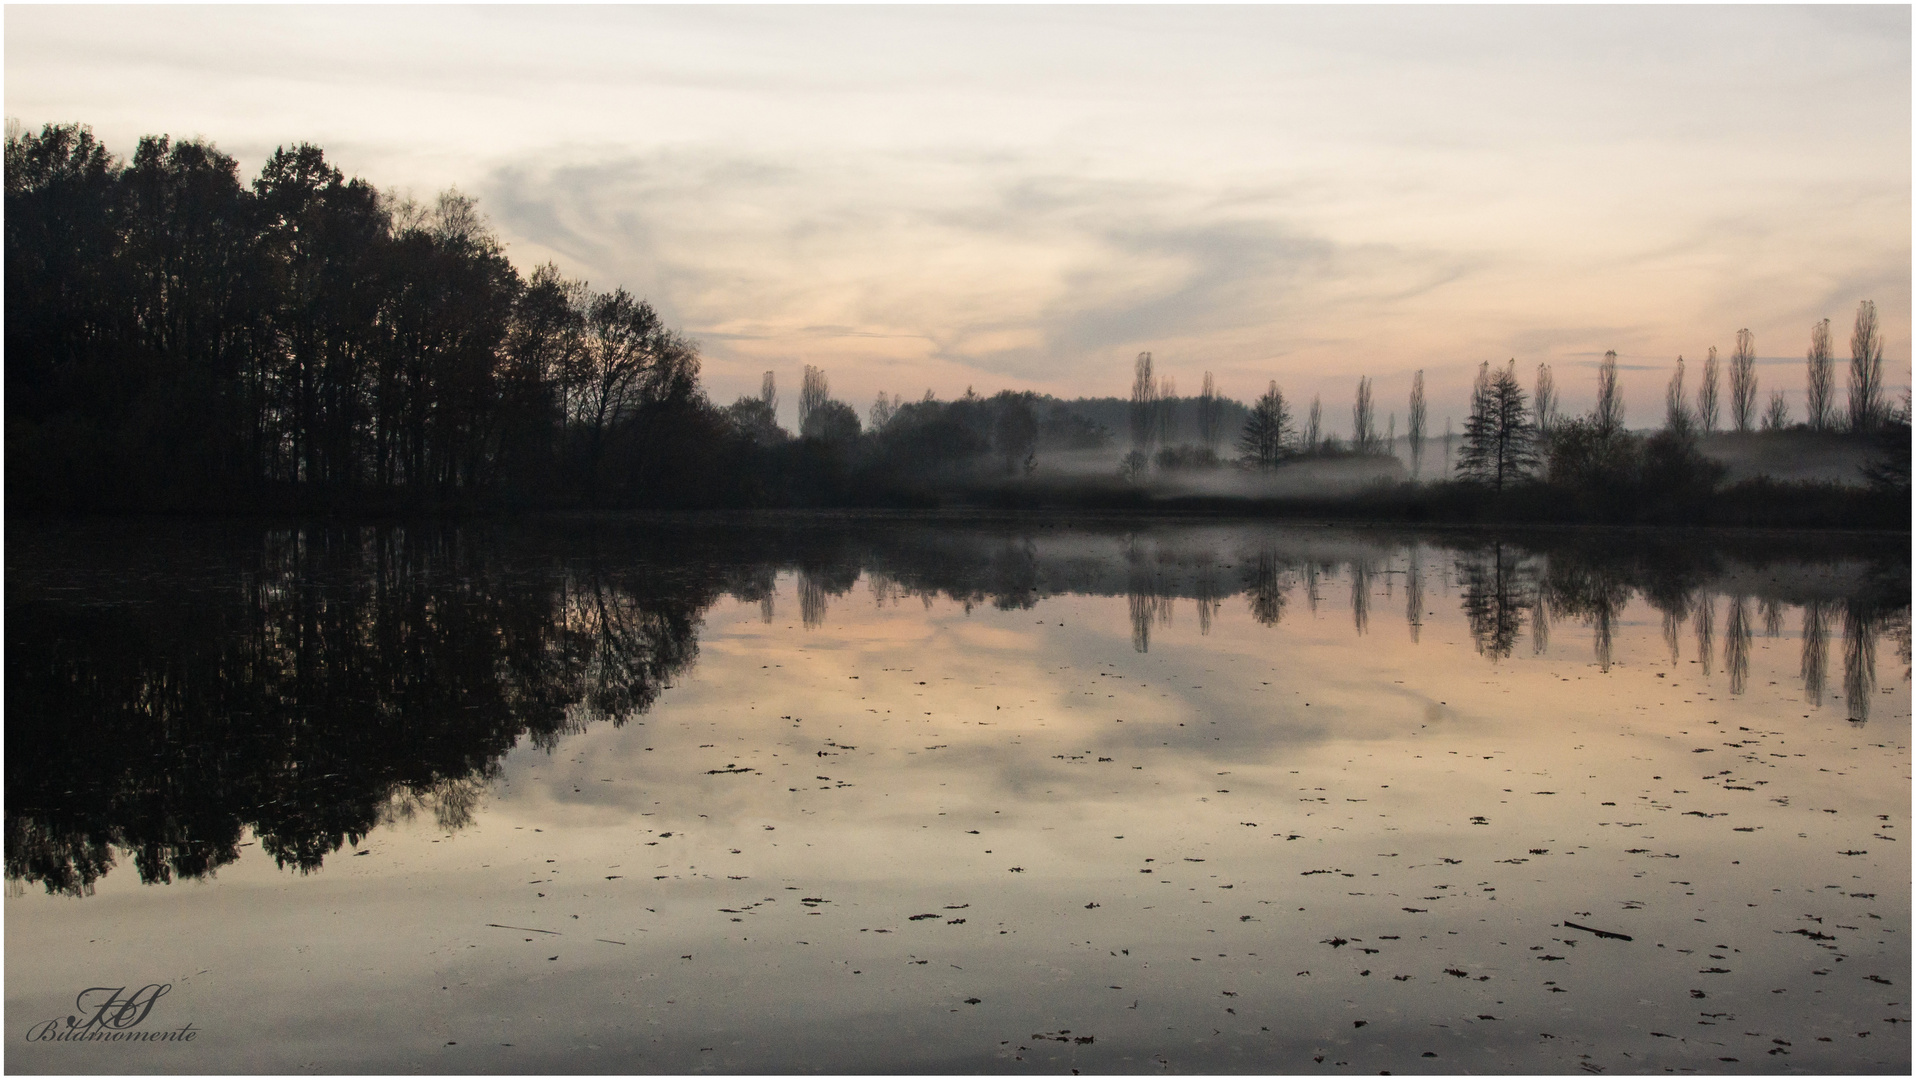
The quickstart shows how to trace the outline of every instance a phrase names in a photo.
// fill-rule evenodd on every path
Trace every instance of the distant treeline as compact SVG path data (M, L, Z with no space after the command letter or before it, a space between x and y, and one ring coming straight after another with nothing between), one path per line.
M698 347L625 289L597 291L547 265L521 276L468 197L450 190L426 206L346 177L311 144L278 149L249 183L233 160L205 142L144 137L129 161L114 157L81 125L49 125L37 133L8 131L5 165L6 489L9 508L78 511L271 511L398 514L471 511L964 506L1163 508L1172 497L1202 508L1480 520L1508 516L1576 520L1718 520L1723 505L1808 506L1799 490L1721 490L1722 470L1698 452L1695 437L1717 423L1714 350L1691 409L1677 368L1666 429L1648 437L1623 429L1611 354L1591 418L1559 418L1546 366L1528 402L1513 371L1484 369L1455 454L1447 420L1439 467L1417 373L1401 441L1394 411L1378 426L1368 378L1359 381L1348 442L1329 435L1318 400L1297 420L1276 384L1249 407L1218 395L1207 372L1202 394L1185 398L1140 355L1131 397L1060 400L1023 391L912 401L881 394L865 414L831 397L824 371L806 367L795 436L778 425L778 389L768 372L759 395L719 406L701 389ZM1873 306L1852 374L1849 432L1875 444L1870 490L1828 485L1813 492L1849 523L1907 523L1908 410L1884 407ZM1300 498L1298 464L1353 458L1372 486ZM1825 322L1810 355L1811 428L1838 429ZM1739 431L1755 428L1753 348L1743 333L1730 366L1730 410ZM1760 426L1780 431L1787 415L1776 397ZM1268 481L1283 474L1292 493L1279 499Z

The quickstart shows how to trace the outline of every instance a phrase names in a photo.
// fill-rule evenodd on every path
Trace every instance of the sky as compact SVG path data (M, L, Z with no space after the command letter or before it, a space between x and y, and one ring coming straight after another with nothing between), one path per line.
M1566 408L1588 408L1603 351L1618 351L1629 423L1655 425L1674 360L1732 351L1738 328L1755 333L1760 396L1782 387L1798 419L1810 326L1828 317L1840 368L1859 301L1876 302L1885 333L1886 381L1898 397L1911 380L1911 12L1908 6L1844 7L712 7L105 7L8 5L5 20L5 116L26 125L82 121L122 156L145 134L207 138L254 173L275 146L314 142L346 173L423 198L452 185L475 197L522 272L548 260L599 289L626 286L701 343L710 395L727 403L775 370L790 424L802 365L814 363L861 413L874 395L1029 389L1066 396L1126 395L1140 350L1189 395L1211 371L1222 393L1249 400L1274 379L1298 403L1321 393L1331 428L1345 431L1358 377L1373 378L1379 418L1404 411L1413 371L1426 371L1433 430L1462 415L1479 363L1551 364Z

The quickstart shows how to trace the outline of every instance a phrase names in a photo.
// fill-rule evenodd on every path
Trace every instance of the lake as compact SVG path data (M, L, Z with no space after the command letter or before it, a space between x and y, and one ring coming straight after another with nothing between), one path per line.
M735 521L353 528L179 523L9 524L6 560L6 1063L13 1072L1711 1072L1908 1073L1910 1056L1910 551L1907 537L1585 532L1494 534L1225 523L744 519Z

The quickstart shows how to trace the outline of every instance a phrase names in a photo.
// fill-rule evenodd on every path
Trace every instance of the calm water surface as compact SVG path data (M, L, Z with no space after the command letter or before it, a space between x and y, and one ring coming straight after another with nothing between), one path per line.
M1909 1072L1910 708L1908 540L1582 536L1551 538L1133 522L1103 526L810 525L630 526L574 534L482 529L10 526L6 558L6 1067L19 1072L874 1072ZM135 1031L195 1030L192 1041L72 1043L30 1039L35 1024L72 1015L84 989L167 985Z

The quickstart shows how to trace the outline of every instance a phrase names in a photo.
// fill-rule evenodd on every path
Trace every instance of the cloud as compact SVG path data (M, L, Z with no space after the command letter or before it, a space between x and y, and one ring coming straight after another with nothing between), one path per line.
M1487 266L1487 256L1375 242L1346 243L1304 223L1309 204L1292 213L1282 190L1255 195L1174 181L1069 174L1027 155L902 152L776 157L681 148L577 164L505 166L494 171L483 188L495 220L522 253L551 254L570 272L635 288L706 343L719 362L758 356L756 343L775 343L781 351L849 350L863 360L1056 384L1109 375L1112 360L1145 348L1213 354L1216 360L1269 357L1337 341L1337 318L1355 321L1464 281Z

